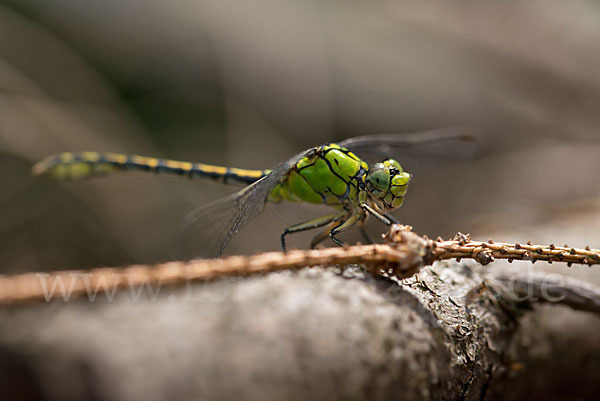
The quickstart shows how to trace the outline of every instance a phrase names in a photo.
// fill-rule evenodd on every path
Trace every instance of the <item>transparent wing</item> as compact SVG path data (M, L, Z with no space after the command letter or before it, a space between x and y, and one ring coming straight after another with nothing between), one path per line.
M188 260L196 258L210 258L220 256L224 249L235 235L250 221L263 211L266 199L271 190L288 172L292 166L311 150L307 150L297 155L276 167L271 173L262 179L246 187L240 191L225 198L198 208L189 213L184 219L182 224L174 236L173 245L173 255L176 260Z
M427 168L435 169L445 164L473 159L475 155L477 141L473 131L462 127L448 128L414 133L400 134L389 134L354 137L337 143L341 146L346 147L369 164L381 161L387 158L395 158L409 172L420 169Z

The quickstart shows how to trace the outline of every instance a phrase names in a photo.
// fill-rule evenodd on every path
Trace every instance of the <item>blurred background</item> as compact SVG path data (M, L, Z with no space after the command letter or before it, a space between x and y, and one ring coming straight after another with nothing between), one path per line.
M557 1L341 1L259 0L251 2L221 1L105 0L97 3L68 0L7 0L0 2L0 266L3 272L80 268L155 262L169 259L171 237L186 212L237 190L219 184L173 177L128 173L82 182L56 182L31 178L29 169L37 160L56 152L89 150L122 152L248 168L268 168L311 146L358 135L418 131L450 126L467 126L479 134L476 151L463 158L460 148L449 148L448 163L421 161L405 203L396 216L421 234L449 236L458 231L469 232L476 238L600 247L600 204L598 178L600 163L600 3L591 0ZM306 219L302 210L294 219L271 207L233 241L227 253L248 253L279 249L279 233L287 225ZM291 247L306 247L311 234L289 238ZM386 231L376 223L370 228L374 233Z

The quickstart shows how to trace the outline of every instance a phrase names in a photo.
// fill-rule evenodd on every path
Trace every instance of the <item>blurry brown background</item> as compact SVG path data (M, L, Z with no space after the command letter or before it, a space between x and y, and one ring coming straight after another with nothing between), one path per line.
M593 1L370 1L222 1L106 0L97 2L68 0L17 0L0 2L0 265L4 272L152 262L169 259L170 237L187 211L232 192L229 188L214 183L134 173L75 183L58 183L30 178L29 170L33 162L55 152L87 150L125 152L249 168L267 168L310 146L357 135L411 131L456 125L469 125L480 134L479 150L469 162L449 165L414 177L406 204L396 216L422 234L449 236L459 230L478 237L600 247L599 149L600 107L600 5ZM231 253L278 249L279 232L291 221L269 210L239 235L227 251ZM291 239L292 246L306 246L306 236Z

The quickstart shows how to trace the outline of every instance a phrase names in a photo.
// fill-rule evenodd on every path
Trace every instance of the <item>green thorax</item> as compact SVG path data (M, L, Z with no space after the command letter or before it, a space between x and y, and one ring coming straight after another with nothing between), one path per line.
M317 147L293 166L285 178L276 186L272 190L268 198L271 202L289 201L338 206L352 204L356 205L366 200L367 194L364 188L364 181L368 168L367 164L347 149L335 144L330 144Z

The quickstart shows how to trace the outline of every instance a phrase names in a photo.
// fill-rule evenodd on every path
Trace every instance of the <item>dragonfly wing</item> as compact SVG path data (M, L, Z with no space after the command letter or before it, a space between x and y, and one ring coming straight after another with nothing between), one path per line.
M210 258L219 256L234 236L250 221L262 212L268 195L273 187L282 180L293 166L311 150L307 150L297 155L276 167L272 172L260 180L229 196L198 208L189 213L184 219L182 224L175 235L173 245L173 257L178 260L188 260L196 258Z
M475 150L476 138L472 131L466 128L454 127L422 132L401 134L388 134L354 137L337 143L341 146L346 147L368 163L376 163L388 158L396 158L409 172L426 164L430 167L435 167L441 163L452 162L471 159Z

